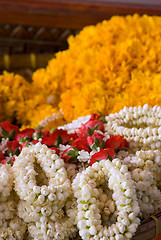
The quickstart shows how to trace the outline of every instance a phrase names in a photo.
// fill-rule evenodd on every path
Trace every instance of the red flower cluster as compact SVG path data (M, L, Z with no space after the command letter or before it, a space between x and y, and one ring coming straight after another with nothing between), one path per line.
M84 150L88 152L90 152L95 149L96 151L99 146L100 150L92 155L91 158L89 165L91 166L94 163L103 159L110 159L110 160L114 158L116 154L116 152L122 149L126 149L129 146L127 141L123 137L119 135L115 136L110 136L110 138L105 141L104 142L105 135L103 134L104 130L104 121L103 123L104 118L101 115L93 114L92 113L91 117L85 124L81 124L81 126L77 134L77 138L75 138L73 142L69 148L65 150L61 156L64 160L66 162L76 162L77 160L79 150Z
M0 123L0 145L3 143L1 142L2 138L4 138L8 139L6 146L5 145L3 151L4 152L0 151L0 162L5 164L6 163L13 164L14 160L15 160L15 156L18 156L23 148L28 146L32 144L36 144L38 142L42 142L40 143L45 144L50 148L55 150L58 155L61 152L58 148L60 143L61 144L66 144L76 136L72 134L68 134L66 130L60 129L61 130L56 129L53 133L48 132L50 131L42 130L36 130L31 128L27 128L21 132L17 126L11 124L7 121Z
M28 128L22 131L19 130L18 126L13 125L6 121L0 124L0 141L4 138L8 139L6 146L3 147L4 151L0 151L0 163L6 163L13 164L16 155L17 157L23 148L36 143L39 142L46 145L50 148L56 151L66 163L70 162L77 163L77 158L81 149L89 153L95 149L95 153L91 157L89 165L91 165L97 161L104 159L112 159L115 157L117 150L124 149L128 147L128 142L123 137L119 135L115 136L110 136L110 138L105 141L104 128L104 118L102 115L92 114L90 119L78 129L78 133L70 134L65 130L61 129L56 129L52 132L40 129L36 129ZM64 151L64 152L60 154L59 144L67 145L68 144L71 146ZM0 145L3 143L1 142Z

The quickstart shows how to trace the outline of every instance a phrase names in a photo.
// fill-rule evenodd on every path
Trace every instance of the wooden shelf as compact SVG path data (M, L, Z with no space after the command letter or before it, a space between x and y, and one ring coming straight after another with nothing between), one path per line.
M138 13L140 14L161 15L161 1L155 0L152 4L145 0L140 3L133 1L124 0L119 1L93 0L35 0L0 0L0 22L5 23L16 24L31 25L38 26L53 27L79 29L87 25L94 24L105 19L109 19L112 15L124 15Z

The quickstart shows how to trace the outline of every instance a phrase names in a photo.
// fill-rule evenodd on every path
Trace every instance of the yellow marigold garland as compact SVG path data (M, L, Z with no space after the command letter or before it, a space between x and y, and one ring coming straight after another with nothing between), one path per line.
M12 73L3 72L5 73L2 75L0 75L0 94L3 98L3 105L5 117L5 119L12 121L17 117L17 104L21 102L23 102L27 99L31 98L33 93L31 89L30 88L30 83L25 80L24 78L19 75L15 75Z
M20 76L6 73L0 77L0 82L1 86L0 93L4 99L4 111L6 118L12 120L16 118L18 122L25 126L30 126L34 127L38 125L40 121L54 113L59 113L62 109L64 116L50 124L50 128L62 122L68 122L81 116L89 114L93 112L100 111L107 115L112 112L118 111L125 106L134 106L143 105L148 102L149 106L157 105L161 105L161 89L160 85L161 81L161 17L155 16L141 16L136 15L123 17L119 16L113 16L110 20L99 23L95 26L87 26L78 34L74 37L72 36L68 38L69 45L69 49L57 53L55 57L50 61L45 69L38 69L33 75L33 80L32 84L28 83Z
M66 121L70 122L71 120L98 110L103 112L106 115L112 112L118 111L125 105L131 106L149 103L150 106L161 103L159 94L160 89L159 85L159 75L161 68L161 17L151 17L145 15L141 17L136 14L133 16L121 17L115 16L108 21L104 21L94 26L85 27L76 37L71 36L69 39L69 49L58 53L49 63L45 70L45 77L41 79L41 86L47 94L45 87L49 90L48 94L56 94L56 90L61 98L58 103L64 114ZM33 79L35 84L35 80L42 76L39 69L34 75Z
M4 106L3 98L0 94L0 122L4 121L5 119Z

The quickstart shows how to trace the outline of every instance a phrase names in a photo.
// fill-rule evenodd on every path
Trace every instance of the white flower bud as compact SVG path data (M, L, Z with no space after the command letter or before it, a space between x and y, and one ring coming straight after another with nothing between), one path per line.
M45 199L46 198L42 195L39 195L37 201L40 205L41 204L44 203Z
M41 189L41 193L43 196L47 196L49 194L49 190L47 186L42 186Z
M125 236L127 239L131 239L132 237L132 233L131 232L127 232L126 231Z
M51 208L49 206L45 206L41 208L41 211L42 215L47 216L49 216L52 212Z
M34 186L33 189L33 191L37 194L39 194L41 190L42 189L38 186Z
M89 233L92 235L96 235L97 234L97 230L96 230L95 226L91 226L89 229Z

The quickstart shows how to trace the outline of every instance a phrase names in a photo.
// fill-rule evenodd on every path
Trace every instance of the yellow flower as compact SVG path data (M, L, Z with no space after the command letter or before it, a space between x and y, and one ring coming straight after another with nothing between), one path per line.
M95 26L87 26L75 36L70 36L68 40L69 46L67 50L58 52L49 62L47 67L43 69L38 69L33 75L33 83L28 83L20 76L7 73L0 76L0 82L1 86L0 91L4 102L3 107L4 115L9 119L15 119L24 126L30 126L35 127L45 118L49 121L45 127L48 128L68 122L81 116L93 113L100 111L107 115L112 112L118 111L125 106L137 106L147 103L151 106L156 104L161 105L161 32L161 17L134 14L133 16L114 16L110 20L99 23ZM64 115L55 120L50 116L57 116L61 109Z
M0 122L4 121L6 116L5 117L4 103L2 96L0 94Z
M68 122L78 117L92 112L101 111L105 114L119 110L125 105L131 105L148 103L152 104L159 103L160 96L156 93L158 100L154 98L152 93L148 93L152 96L148 98L144 91L150 91L150 87L145 87L146 84L147 72L154 73L161 71L161 17L140 16L136 14L133 16L119 17L117 16L113 17L108 21L104 21L94 26L85 27L76 37L71 36L68 41L69 43L69 49L58 53L49 63L44 73L44 77L42 80L42 90L47 93L53 95L60 95L60 99L57 97L57 103L64 113L64 119ZM137 101L136 98L138 90L140 93ZM154 81L152 78L148 81ZM44 86L46 86L46 91Z
M147 103L151 106L157 105L161 105L161 73L151 73L148 71L144 73L139 71L135 71L132 73L131 80L125 90L124 90L120 93L109 99L107 106L111 113L112 112L117 112L125 106L129 107L132 106L137 106L142 105L142 106Z
M83 116L88 114L95 113L98 111L104 112L106 107L106 102L108 97L109 96L105 95L105 91L101 82L99 81L95 81L92 83L82 85L81 92L79 88L74 88L64 92L62 95L62 100L59 106L62 110L64 114L64 118L69 120L67 121L71 121L79 116Z
M30 125L32 128L36 128L35 127L40 125L40 122L48 116L51 116L55 110L51 105L47 104L43 103L45 104L41 104L36 108L32 111L31 112L29 117L28 115L28 119L30 119ZM31 115L32 112L32 117Z
M0 75L0 95L2 95L4 103L5 115L6 119L11 121L16 118L17 104L20 102L22 102L27 99L30 98L33 94L30 88L30 83L27 82L24 78L19 75L15 75L12 73L4 72L4 74L2 75Z

